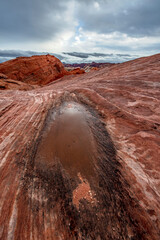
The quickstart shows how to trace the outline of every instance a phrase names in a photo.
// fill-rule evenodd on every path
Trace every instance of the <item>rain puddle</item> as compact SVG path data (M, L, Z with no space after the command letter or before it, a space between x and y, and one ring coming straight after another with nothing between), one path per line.
M47 120L47 122L42 135L41 140L38 147L35 160L35 164L44 170L51 169L58 161L72 178L79 173L87 179L94 174L93 162L94 164L93 158L95 158L96 152L96 143L92 132L90 127L91 115L87 108L77 103L73 102L65 102L58 108L51 113Z

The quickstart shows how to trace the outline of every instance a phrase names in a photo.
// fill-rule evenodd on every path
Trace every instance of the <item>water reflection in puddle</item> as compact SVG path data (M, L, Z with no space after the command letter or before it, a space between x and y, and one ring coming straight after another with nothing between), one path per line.
M51 114L44 130L40 143L38 147L36 156L35 163L45 169L50 169L59 161L62 165L65 170L72 176L78 175L78 172L87 179L94 174L93 169L93 159L96 153L96 146L95 142L94 137L89 124L91 117L91 115L87 109L83 106L77 103L73 102L66 102Z

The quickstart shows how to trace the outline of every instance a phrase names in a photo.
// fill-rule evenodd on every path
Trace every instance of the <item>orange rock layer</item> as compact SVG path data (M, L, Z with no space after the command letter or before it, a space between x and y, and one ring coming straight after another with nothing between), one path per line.
M28 91L1 91L0 96L0 179L0 239L30 240L59 239L96 239L159 240L160 236L160 108L160 54L149 57L142 58L87 73L84 75L66 76L46 86ZM76 153L83 144L85 147L84 156L87 156L85 162L79 157L77 162ZM33 74L40 67L35 59ZM53 79L50 74L46 79L46 83ZM79 129L75 124L82 119ZM60 142L63 130L65 138ZM72 131L69 137L68 126ZM11 77L20 76L12 73ZM30 83L30 76L25 80ZM9 76L10 69L5 73ZM45 62L48 58L51 64L50 57L46 57ZM86 130L84 134L83 125Z
M11 79L7 79L9 78L5 75L0 73L0 90L12 90L10 89L14 90L12 89L17 90L30 90L34 89L34 86L26 83L21 82L23 81L18 81Z
M70 71L67 71L69 72L65 75L70 75L83 74L85 73L85 70L78 68L76 68Z
M63 65L60 61L60 60L53 56L49 55L41 55L43 56L22 57L17 58L0 64L0 73L7 75L7 77L16 81L20 81L31 85L45 85L48 83L58 79L59 78L65 76L63 75L81 74L85 72L85 71L78 68L70 72L66 71Z

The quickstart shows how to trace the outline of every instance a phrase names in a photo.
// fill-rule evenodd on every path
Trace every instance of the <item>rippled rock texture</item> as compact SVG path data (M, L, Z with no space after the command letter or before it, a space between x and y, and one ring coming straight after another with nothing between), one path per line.
M0 239L75 239L128 239L135 240L139 239L158 240L160 235L160 126L160 54L151 57L143 58L77 76L66 76L44 87L28 91L1 91L0 98L0 148L1 152L0 171Z
M11 79L10 79L5 75L0 73L0 90L14 90L12 89L17 90L30 90L34 89L34 86L26 83L21 82L23 81L19 81Z

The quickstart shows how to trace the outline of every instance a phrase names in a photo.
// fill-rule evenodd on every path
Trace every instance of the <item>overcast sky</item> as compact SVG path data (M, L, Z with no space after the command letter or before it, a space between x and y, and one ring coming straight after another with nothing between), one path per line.
M160 0L0 0L0 50L14 50L47 51L56 53L65 52L71 52L73 51L80 52L119 53L124 53L144 55L149 55L160 52Z

